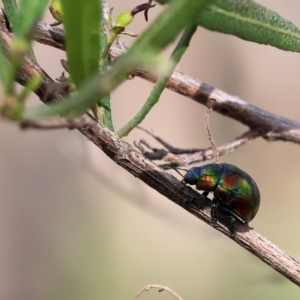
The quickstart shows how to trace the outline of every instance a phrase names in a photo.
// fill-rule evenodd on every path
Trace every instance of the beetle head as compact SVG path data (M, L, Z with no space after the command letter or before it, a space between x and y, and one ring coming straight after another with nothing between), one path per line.
M183 182L187 184L194 185L195 185L197 181L199 178L201 171L201 167L194 167L190 169L189 169L185 175L184 174Z

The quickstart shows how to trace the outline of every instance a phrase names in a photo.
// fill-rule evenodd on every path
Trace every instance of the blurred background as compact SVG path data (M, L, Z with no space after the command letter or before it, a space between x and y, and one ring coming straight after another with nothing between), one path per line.
M21 131L16 124L2 121L0 128L1 141L0 148L0 299L62 299L114 299L132 299L144 285L155 283L169 286L186 299L282 299L299 299L300 293L296 286L232 241L208 226L147 186L114 163L79 132L66 130L50 131ZM300 55L244 41L232 36L212 32L199 28L186 54L177 69L270 112L299 122L299 83ZM299 145L282 142L271 143L258 139L221 158L221 162L233 163L254 177L261 193L261 207L251 226L294 257L300 259L299 222L300 200L300 177ZM209 147L209 142L202 122L206 108L182 96L166 90L158 103L141 125L154 131L173 145L179 147ZM126 82L112 94L112 107L115 129L120 129L143 105L154 85L138 78ZM231 141L247 128L226 117L213 113L209 122L217 145ZM58 78L63 70L58 60L65 57L64 52L35 43L36 56L42 67L54 78ZM259 0L261 4L273 9L300 27L300 2L279 0ZM138 0L123 1L109 0L110 5L114 7L114 17L125 10L130 10L142 2ZM136 33L140 33L148 26L140 13L128 29ZM171 295L153 290L142 295L140 299L174 299ZM153 146L158 144L138 129L125 139L131 142L144 136ZM148 13L152 23L163 7L158 5ZM44 21L52 23L53 19L47 14ZM167 59L173 47L171 46L164 54ZM40 104L33 95L31 105ZM124 38L129 45L134 41L130 38Z

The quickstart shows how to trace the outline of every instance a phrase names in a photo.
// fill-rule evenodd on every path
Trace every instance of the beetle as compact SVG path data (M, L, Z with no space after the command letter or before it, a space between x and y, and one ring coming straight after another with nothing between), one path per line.
M190 185L195 185L198 190L203 191L202 195L207 196L211 191L213 195L211 214L213 226L216 226L217 220L217 208L219 208L226 212L230 219L230 225L229 229L232 237L235 236L234 224L237 218L244 223L247 224L254 218L258 211L260 204L260 194L258 186L255 182L246 172L231 164L224 163L220 164L216 163L212 163L198 167L194 167L188 170L183 179L183 182Z

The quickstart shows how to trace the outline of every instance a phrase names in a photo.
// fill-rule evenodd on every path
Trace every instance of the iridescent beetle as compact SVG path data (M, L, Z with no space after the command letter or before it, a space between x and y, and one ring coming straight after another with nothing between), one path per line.
M204 165L200 167L195 167L188 170L183 179L184 184L196 185L197 190L203 191L202 195L206 197L211 192L213 193L212 206L211 210L212 224L215 226L217 222L217 209L220 209L226 212L230 218L231 223L229 229L232 236L235 236L234 224L237 219L247 224L255 217L260 205L260 193L257 185L255 182L247 173L235 166L227 163L218 164L218 151L214 142L210 131L208 118L216 99L211 99L214 101L212 105L205 115L204 121L206 128L213 150L215 163Z
M237 218L245 223L249 223L255 216L259 208L260 202L260 192L254 180L244 171L233 165L224 163L222 164L213 163L198 167L191 168L185 175L183 179L184 182L191 185L195 185L198 190L204 191L203 195L207 196L209 192L213 193L212 207L211 212L212 222L215 226L217 222L217 209L218 207L227 212L231 222L230 231L232 236L234 236L234 223Z

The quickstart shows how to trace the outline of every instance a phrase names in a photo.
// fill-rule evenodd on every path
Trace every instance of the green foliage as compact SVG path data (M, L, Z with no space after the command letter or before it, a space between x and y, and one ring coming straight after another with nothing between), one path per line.
M300 29L291 22L285 19L275 12L267 8L252 1L246 0L241 1L227 0L218 0L201 13L200 14L197 23L202 26L208 29L224 33L235 35L243 39L261 44L265 44L274 46L280 49L289 51L300 52Z
M41 0L37 1L27 0L21 0L20 3L19 8L16 14L14 27L15 26L14 32L15 36L21 38L25 38L31 35L32 31L33 30L37 20L41 18L44 11L47 6L48 2L48 0Z
M24 60L24 55L29 54L35 60L31 46L32 38L32 34L37 20L41 18L44 11L47 6L48 0L30 1L32 0L21 0L18 8L15 0L4 0L3 2L5 7L8 11L8 15L9 21L14 33L15 37L11 45L10 56L11 64L9 64L1 53L1 75L5 93L10 97L15 97L14 83L14 79Z
M99 69L100 51L100 31L102 19L102 9L101 2L97 0L78 1L75 6L73 0L62 0L64 15L63 19L64 23L64 27L66 34L66 48L69 71L72 79L78 89L93 75L98 73ZM102 97L95 95L94 102L89 106L87 106L84 100L76 107L72 111L72 116L76 117L76 116L81 114L91 107L92 107L95 117L102 121L103 117L98 114L97 105Z
M99 31L102 17L102 8L99 0L95 0L77 1L75 6L74 4L74 0L62 0L64 11L64 26L66 34L66 46L68 66L70 71L71 76L78 88L91 76L98 72L100 56L100 35Z
M71 118L80 115L92 107L94 114L95 104L100 107L101 120L109 128L113 130L110 107L109 93L119 86L133 69L140 66L155 67L161 64L159 57L161 51L177 37L181 31L186 30L181 41L174 51L172 58L175 63L168 70L164 72L145 104L135 118L118 132L122 135L126 135L139 123L143 120L152 107L158 100L175 66L188 46L188 42L197 25L216 31L234 35L243 39L261 44L268 44L284 50L300 52L300 29L277 13L251 0L158 0L156 2L169 4L156 20L152 22L146 30L126 53L115 62L111 68L107 69L107 53L117 35L121 33L129 33L124 29L133 19L134 14L155 6L150 2L141 4L131 12L123 12L116 21L121 29L115 30L119 26L114 26L109 41L103 31L103 25L101 1L97 0L77 1L75 6L74 0L52 0L50 9L58 12L64 19L58 19L64 23L69 72L78 90L64 101L52 104L48 107L43 106L20 113L29 90L38 84L40 80L33 80L19 96L18 117L26 119L58 115L66 115ZM3 0L4 5L12 28L16 37L11 47L10 64L0 52L0 71L6 94L14 96L13 81L24 60L24 55L30 51L31 35L36 21L40 19L48 1L44 0L35 1L29 0L21 0L18 10L16 0Z
M9 21L10 26L13 30L15 26L15 20L17 9L17 4L16 0L3 0L3 3L6 14Z
M234 35L243 39L261 44L265 44L273 46L283 50L289 51L300 52L300 29L277 13L251 0L215 0L208 5L205 9L198 13L197 24L210 30L211 30ZM175 0L155 0L160 3L171 3Z

